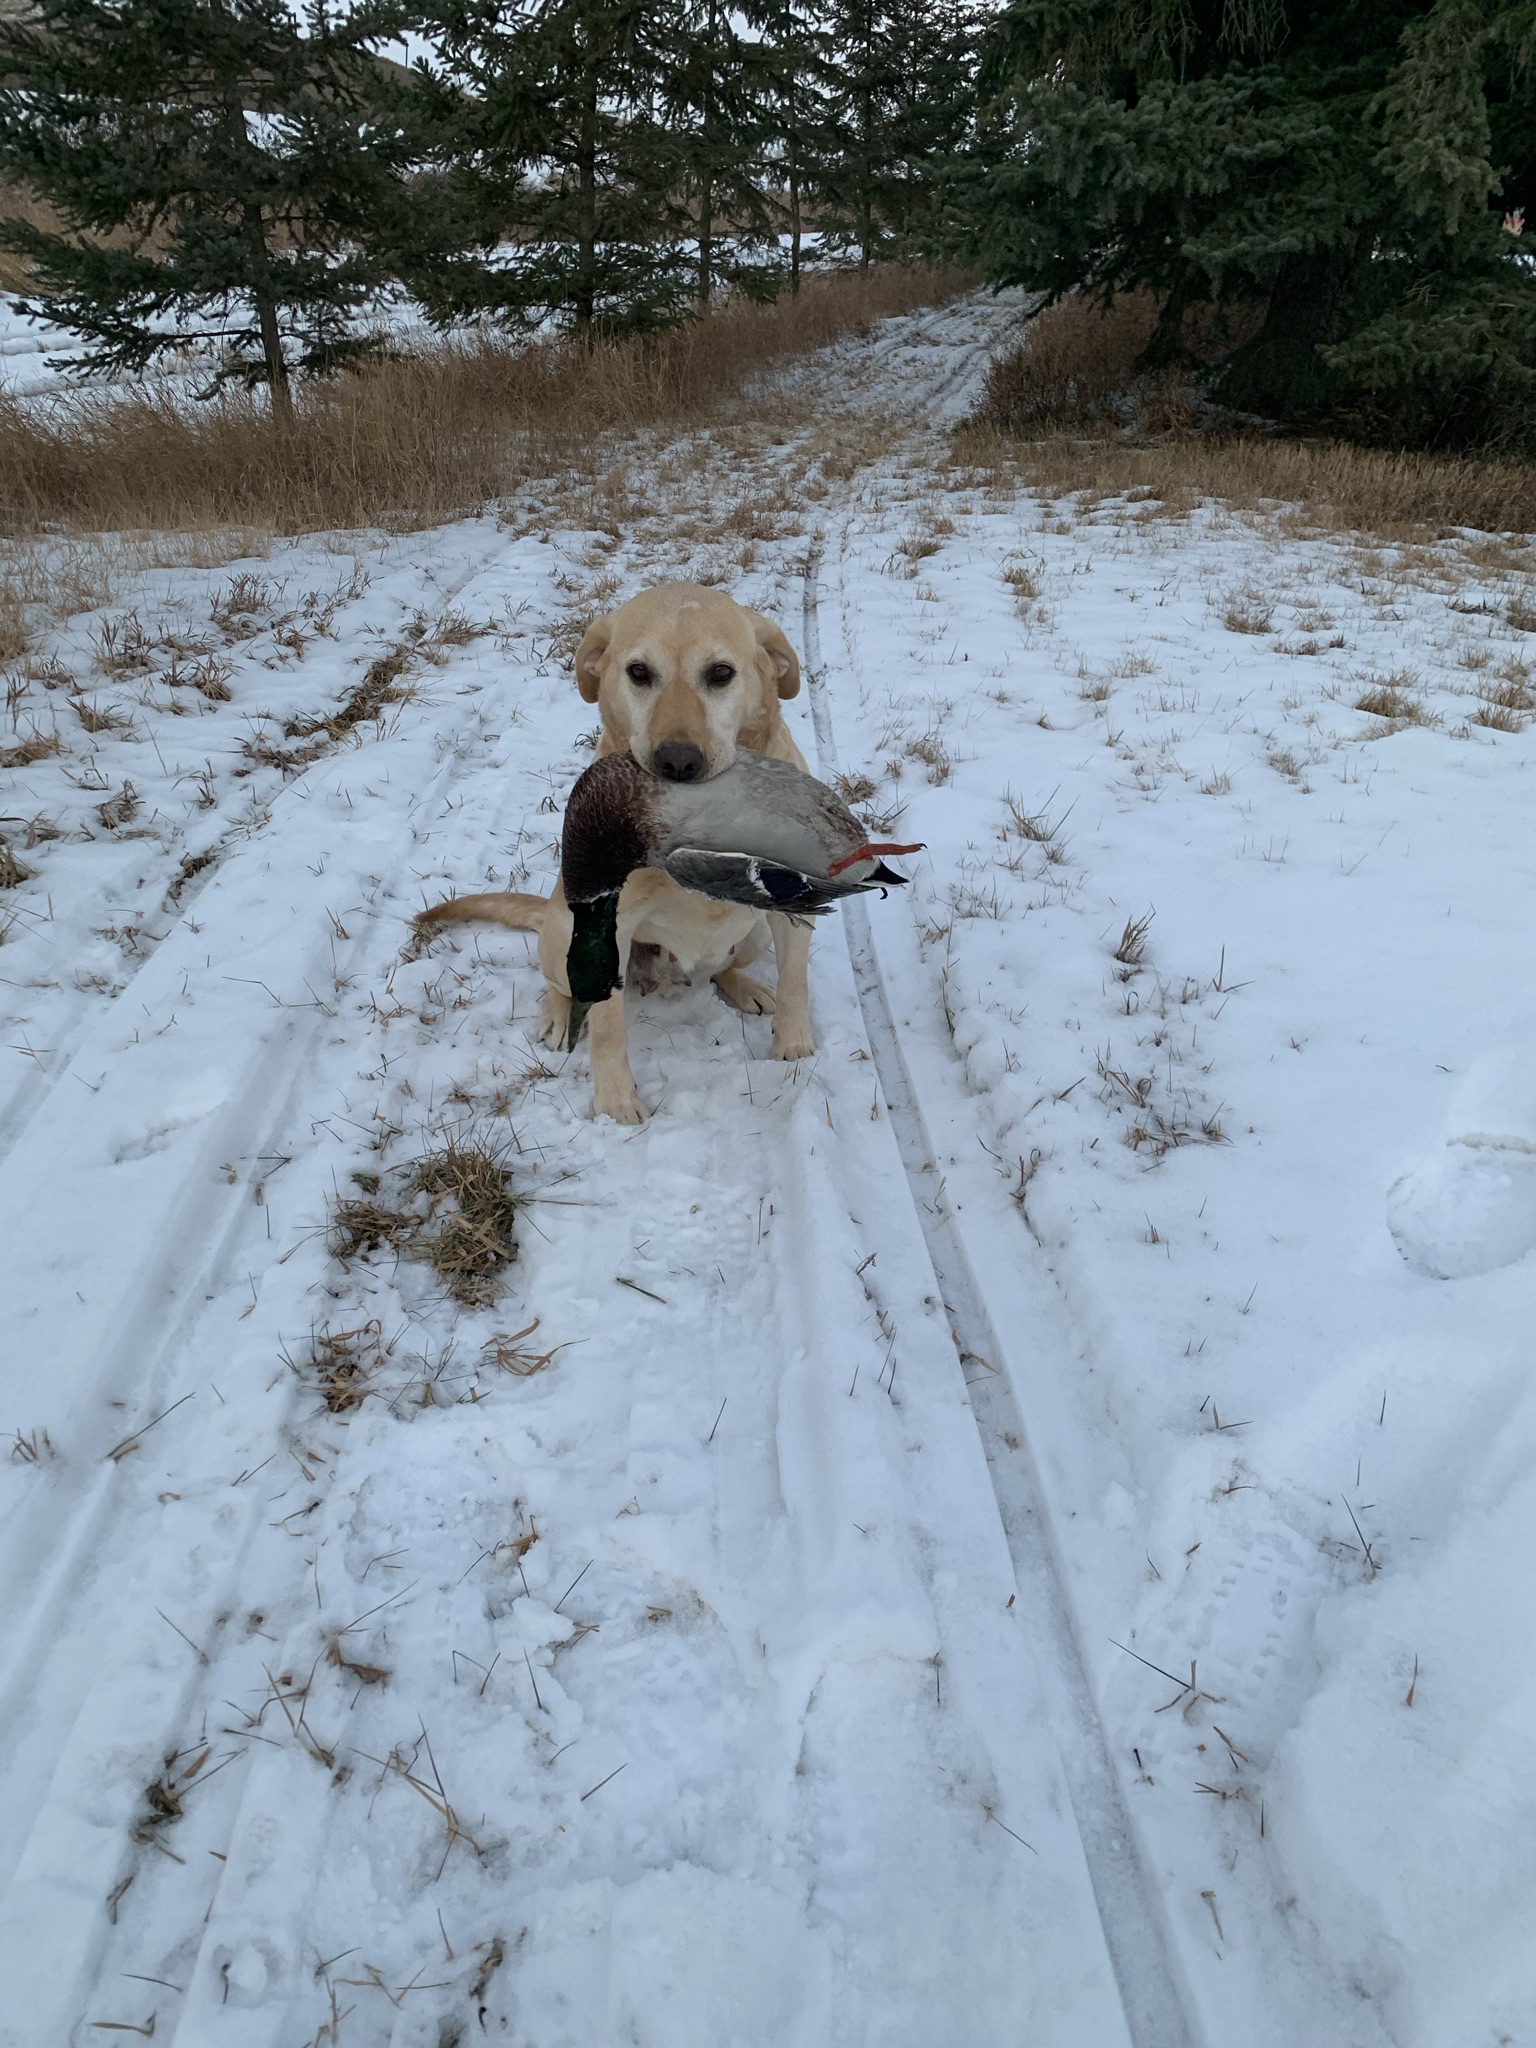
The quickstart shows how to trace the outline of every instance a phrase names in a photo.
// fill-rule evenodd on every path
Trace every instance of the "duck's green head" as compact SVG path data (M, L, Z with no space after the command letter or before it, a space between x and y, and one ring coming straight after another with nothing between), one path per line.
M571 1009L565 1049L573 1050L589 1009L623 987L617 940L617 891L572 905L573 929L566 962Z

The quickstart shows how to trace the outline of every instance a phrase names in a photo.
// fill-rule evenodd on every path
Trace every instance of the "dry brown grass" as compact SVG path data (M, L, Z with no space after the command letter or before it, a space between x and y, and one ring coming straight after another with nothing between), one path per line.
M1536 709L1536 695L1531 686L1531 670L1528 664L1517 659L1511 659L1501 666L1494 678L1485 679L1478 686L1479 705L1470 715L1470 722L1494 730L1514 733L1524 729L1527 714Z
M33 871L22 864L14 854L4 834L0 834L0 889L9 889L17 886L23 881L31 878Z
M1381 677L1367 678L1368 686L1356 701L1354 708L1398 726L1409 724L1431 724L1436 721L1417 690L1420 679L1414 672L1403 670Z
M372 1382L389 1355L380 1321L376 1317L352 1330L318 1332L312 1340L311 1355L302 1371L310 1377L330 1414L346 1413L362 1406L374 1389Z
M320 733L333 743L345 737L359 724L379 719L387 706L400 701L405 693L396 687L399 679L411 662L412 654L409 646L397 645L371 663L359 683L334 713L310 720L291 720L284 727L285 737L307 738Z
M766 306L732 305L657 340L525 345L488 336L450 342L423 355L299 391L294 430L276 433L259 400L234 391L202 405L151 392L81 397L54 414L0 400L0 530L27 534L49 524L88 531L190 530L243 525L289 532L367 526L411 528L478 511L527 478L596 466L605 443L628 431L671 424L694 427L761 373L880 319L955 296L972 281L958 274L893 265L809 279L798 297Z
M1536 531L1536 467L1489 459L1367 449L1340 442L1317 442L1258 436L1197 436L1158 442L1059 436L1027 442L983 422L961 429L954 442L954 459L961 469L998 477L1053 498L1083 494L1091 500L1136 493L1140 516L1182 516L1200 501L1214 500L1242 510L1291 513L1304 531L1357 532L1385 540L1417 541L1444 537L1466 528L1498 533Z
M242 741L243 756L255 765L281 768L285 774L297 774L353 733L363 722L382 721L386 710L410 696L410 687L399 687L400 678L413 659L413 648L400 643L373 661L362 678L335 712L306 719L290 719L283 727L284 738L301 742L286 748L260 731ZM205 695L216 695L212 688L199 683ZM230 693L221 685L224 698Z
M329 1235L330 1249L343 1265L381 1248L431 1265L456 1299L466 1306L485 1306L497 1299L502 1271L518 1255L514 1224L523 1199L514 1192L506 1154L452 1133L440 1148L387 1175L355 1174L359 1194L335 1200Z
M1131 970L1137 970L1144 964L1147 939L1155 913L1150 910L1139 918L1127 919L1120 939L1112 955L1113 959Z
M985 418L1011 432L1111 420L1130 405L1134 363L1149 342L1157 319L1157 303L1149 293L1135 293L1118 299L1109 314L1077 298L1063 301L1030 321L1019 346L994 361L988 372L982 408Z
M541 1318L535 1320L513 1334L496 1333L483 1346L481 1355L486 1364L521 1378L531 1377L547 1368L566 1345L557 1345L541 1350L537 1345L525 1342L539 1327Z
M46 734L35 728L26 739L13 746L0 749L0 768L19 769L59 753L62 747L62 741L56 729Z
M27 617L27 598L15 573L0 573L0 662L12 662L27 654L31 645L31 637Z
M1505 705L1491 701L1483 701L1470 717L1470 722L1494 730L1517 733L1523 730L1525 721L1516 711Z
M953 763L939 730L935 728L908 742L905 748L906 757L925 766L929 783L936 786L946 783L951 775Z
M993 362L979 414L955 438L956 463L1056 497L1132 497L1141 519L1183 515L1200 501L1215 500L1246 510L1293 511L1311 531L1356 531L1385 539L1422 540L1469 528L1496 533L1536 531L1536 466L1491 458L1371 449L1338 440L1301 438L1221 426L1217 414L1202 414L1187 380L1174 373L1138 377L1134 365L1152 332L1155 302L1134 293L1118 300L1109 316L1080 301L1065 301L1028 325L1023 342ZM1508 621L1523 630L1536 630L1536 606L1517 596ZM1184 337L1202 354L1199 332Z
M173 654L172 667L165 673L164 680L168 686L193 688L209 702L230 701L229 679L234 671L229 663L212 654L203 655L183 665L181 657Z
M1232 632L1250 635L1261 635L1269 632L1273 619L1273 603L1267 594L1250 585L1226 594L1221 615L1223 624Z
M999 573L1013 594L1016 609L1021 617L1028 618L1043 592L1040 564L1014 556L1004 560Z

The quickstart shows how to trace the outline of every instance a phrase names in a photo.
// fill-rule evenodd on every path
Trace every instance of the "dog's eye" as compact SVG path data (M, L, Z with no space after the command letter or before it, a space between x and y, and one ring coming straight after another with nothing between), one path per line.
M648 686L653 680L652 669L644 662L639 660L628 663L626 673L631 681L640 686Z
M732 681L736 673L733 665L723 662L718 662L709 666L704 673L704 680L711 688L720 688Z

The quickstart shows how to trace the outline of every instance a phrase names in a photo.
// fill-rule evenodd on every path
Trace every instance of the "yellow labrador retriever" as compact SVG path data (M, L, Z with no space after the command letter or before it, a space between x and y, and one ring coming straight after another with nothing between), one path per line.
M742 746L806 767L783 722L779 703L798 694L799 660L779 626L717 591L691 584L671 584L641 594L590 625L577 651L574 670L581 696L601 711L599 757L628 749L649 772L677 782L705 779L729 767ZM686 974L707 973L725 1000L748 1014L773 1013L773 1057L794 1061L814 1051L808 1004L809 930L781 916L714 901L684 889L658 870L642 869L629 876L617 905L619 957L629 962L631 945L658 947ZM565 964L573 923L559 883L550 897L498 892L455 898L421 913L420 926L479 919L539 933L539 964L548 984L539 1035L551 1047L563 1044L571 1006ZM589 1013L596 1111L635 1124L647 1115L630 1067L622 989ZM771 941L778 965L777 992L741 970L767 952Z

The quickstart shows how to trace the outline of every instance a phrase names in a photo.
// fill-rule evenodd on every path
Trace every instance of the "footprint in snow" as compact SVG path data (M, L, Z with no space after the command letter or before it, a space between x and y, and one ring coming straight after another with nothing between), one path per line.
M1406 1264L1425 1277L1448 1280L1468 1278L1512 1265L1536 1249L1536 1078L1526 1052L1535 1020L1520 1019L1479 1052L1459 1078L1446 1108L1445 1143L1424 1155L1389 1189L1386 1220Z
M1474 1131L1449 1139L1441 1152L1425 1158L1394 1185L1388 1195L1387 1220L1400 1252L1411 1268L1428 1277L1459 1280L1512 1264L1536 1248L1536 1140L1514 1134Z

